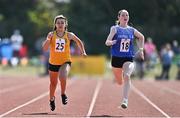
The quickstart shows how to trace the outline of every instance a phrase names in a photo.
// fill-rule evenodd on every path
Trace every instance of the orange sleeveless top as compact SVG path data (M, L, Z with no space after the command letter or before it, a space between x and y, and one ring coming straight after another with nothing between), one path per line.
M70 48L70 39L69 41L67 34L69 33L65 32L63 37L58 37L55 31L53 32L53 36L50 42L50 52L49 63L53 65L61 65L65 63L66 62L71 62L72 60L71 61Z

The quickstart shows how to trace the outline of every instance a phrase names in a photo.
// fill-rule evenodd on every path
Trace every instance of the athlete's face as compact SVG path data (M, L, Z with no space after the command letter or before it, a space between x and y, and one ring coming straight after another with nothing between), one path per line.
M57 19L55 24L57 29L57 30L61 30L61 31L65 30L66 24L66 20L64 19Z
M121 13L118 14L118 16L119 22L123 24L127 24L129 20L129 14L126 10L122 10Z

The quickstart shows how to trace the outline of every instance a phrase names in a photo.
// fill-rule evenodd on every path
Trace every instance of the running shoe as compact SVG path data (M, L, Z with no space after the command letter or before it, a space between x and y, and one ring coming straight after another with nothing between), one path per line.
M67 100L68 100L66 95L64 94L62 94L61 97L63 105L66 105L67 104Z
M54 111L55 109L55 97L53 97L50 101L50 107L51 111Z
M121 106L124 110L125 109L128 107L128 99L123 99Z

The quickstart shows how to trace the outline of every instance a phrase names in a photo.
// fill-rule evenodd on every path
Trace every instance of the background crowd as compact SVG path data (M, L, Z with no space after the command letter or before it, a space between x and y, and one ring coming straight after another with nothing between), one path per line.
M145 38L145 44L144 48L145 56L145 62L136 57L136 71L135 76L143 80L149 72L159 67L161 68L161 72L154 75L156 80L167 80L171 79L169 73L175 65L177 71L176 72L175 79L180 79L180 48L179 44L180 42L180 0L151 0L151 5L149 2L142 0L104 0L96 1L98 0L31 0L27 1L19 0L1 0L0 3L0 67L8 66L12 67L30 65L47 65L48 53L42 52L41 47L42 41L45 40L46 34L53 29L53 17L59 14L64 14L68 19L70 26L67 31L72 31L80 37L85 45L88 55L105 55L108 61L110 59L108 51L109 49L104 44L107 35L111 26L115 24L115 20L119 9L128 9L131 18L128 24L136 28L144 34ZM73 55L79 53L73 43L71 47ZM44 75L48 74L46 68L43 74Z

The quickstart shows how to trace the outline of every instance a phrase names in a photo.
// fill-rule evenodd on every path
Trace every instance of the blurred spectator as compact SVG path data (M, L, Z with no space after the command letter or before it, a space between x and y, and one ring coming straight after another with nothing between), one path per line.
M16 29L15 31L14 29L14 32L12 36L11 35L11 39L13 50L13 55L14 57L18 57L19 59L19 52L21 48L23 41L23 37L20 33L20 31Z
M8 65L13 55L13 48L12 48L10 40L7 38L6 38L2 40L0 44L0 52L2 65L6 65L4 66Z
M40 54L40 61L43 67L43 72L39 74L41 75L39 76L44 76L48 75L48 68L49 60L48 62L49 58L49 51L44 52L42 49L41 44L42 46L42 42L46 39L46 37L42 37L38 39L35 43L35 48L38 54L39 56Z
M154 67L154 66L157 62L157 58L158 58L155 44L153 43L152 38L148 37L146 42L145 43L144 47L145 55L145 59L147 66L146 65L147 69L149 69Z
M178 42L175 40L174 40L172 45L172 49L175 55L176 55L180 54L180 47L178 46Z
M137 76L141 79L143 79L145 74L145 67L144 62L141 58L137 57L135 57L136 67L136 71L135 69L136 75Z
M0 62L2 59L1 49L2 43L2 39L0 37Z
M49 51L43 52L43 56L42 54L43 59L44 71L45 72L41 75L45 76L49 74L48 69L49 60L48 62L49 58Z
M162 72L160 76L155 79L162 79L169 80L169 74L172 62L173 54L174 56L172 49L171 50L171 46L168 42L162 49L160 54L161 56L162 70Z
M34 46L36 47L34 47L37 54L39 55L43 54L42 47L42 42L47 38L45 37L41 37L37 39Z
M29 56L28 55L28 50L27 45L23 44L20 49L19 52L19 57L22 58Z
M19 51L20 63L22 66L26 66L27 65L29 60L28 59L28 50L27 45L23 43L23 44L20 49Z
M174 53L174 62L177 66L177 70L176 79L180 80L180 48L177 41L175 39L172 44L173 44L172 47L172 49Z
M136 54L134 58L135 64L135 74L134 72L135 76L136 76L140 79L144 79L145 73L145 65L144 60L142 60L138 54L139 54L138 51L139 51L137 46L134 46Z

